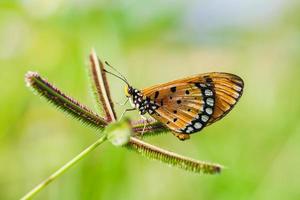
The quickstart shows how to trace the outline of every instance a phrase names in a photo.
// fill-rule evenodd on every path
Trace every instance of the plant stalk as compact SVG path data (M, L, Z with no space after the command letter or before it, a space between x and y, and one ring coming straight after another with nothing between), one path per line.
M24 196L20 199L23 200L31 199L49 184L56 179L62 175L69 169L81 160L86 156L92 151L105 141L107 140L107 135L104 135L101 137L94 143L88 147L78 155L71 160L63 166L34 188Z

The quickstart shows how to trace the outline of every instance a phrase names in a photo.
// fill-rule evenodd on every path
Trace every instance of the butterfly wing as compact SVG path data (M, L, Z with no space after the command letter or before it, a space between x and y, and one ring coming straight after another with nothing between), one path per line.
M212 73L208 73L177 80L171 82L150 87L141 91L142 95L149 97L158 107L151 116L163 123L169 128L177 133L190 134L199 131L207 125L219 120L227 114L234 106L242 95L243 87L243 82L241 78L235 75L226 73L219 73L216 72Z
M221 119L232 110L242 95L244 86L244 84L243 80L239 77L235 75L226 73L209 73L205 75L210 79L214 88L215 95L215 99L216 103L214 108L214 112L212 118L210 119L208 124L211 124Z

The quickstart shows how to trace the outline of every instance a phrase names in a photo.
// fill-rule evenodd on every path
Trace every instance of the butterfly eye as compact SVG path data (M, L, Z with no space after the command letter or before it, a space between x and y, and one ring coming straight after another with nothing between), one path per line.
M132 94L132 88L130 86L126 85L125 88L124 87L126 97L130 97Z

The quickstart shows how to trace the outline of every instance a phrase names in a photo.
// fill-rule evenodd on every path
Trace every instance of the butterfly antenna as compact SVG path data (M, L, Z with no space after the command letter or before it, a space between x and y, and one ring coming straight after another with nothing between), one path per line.
M126 78L122 76L119 76L111 72L106 70L105 68L104 71L105 72L114 76L126 83L128 86L129 84Z
M106 61L105 60L105 64L111 68L116 72L117 72L119 76L121 76L125 81L126 79L127 84L128 82L128 81L125 76L121 73L115 68Z

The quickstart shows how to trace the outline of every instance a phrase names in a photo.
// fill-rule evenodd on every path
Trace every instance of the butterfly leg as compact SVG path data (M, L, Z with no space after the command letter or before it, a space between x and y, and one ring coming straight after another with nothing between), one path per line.
M119 119L120 121L122 119L126 112L136 110L135 108L132 108L124 110Z
M126 105L129 100L127 97L126 101L122 102L124 103L118 103L118 102L115 104L122 106Z
M144 125L141 133L140 134L142 138L145 131L145 129L148 123L148 119L146 117L142 116L141 117L144 121Z
M190 135L188 134L174 132L173 133L179 140L183 141L187 139L190 139Z

